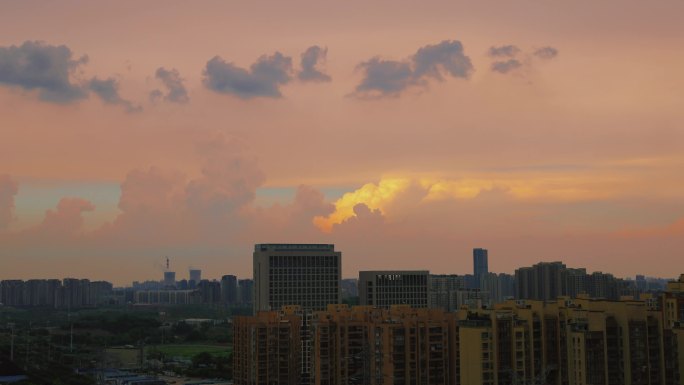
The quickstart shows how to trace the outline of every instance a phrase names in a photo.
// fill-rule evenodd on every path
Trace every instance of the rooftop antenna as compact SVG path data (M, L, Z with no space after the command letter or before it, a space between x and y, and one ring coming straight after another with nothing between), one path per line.
M168 272L170 268L170 264L169 259L170 258L166 257L166 269Z

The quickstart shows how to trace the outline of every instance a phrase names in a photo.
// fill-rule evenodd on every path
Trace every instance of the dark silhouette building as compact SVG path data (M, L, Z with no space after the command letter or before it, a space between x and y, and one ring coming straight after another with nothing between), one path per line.
M489 272L488 265L488 253L487 249L479 248L475 248L473 251L473 274L476 287L475 288L479 289L480 287L481 277Z

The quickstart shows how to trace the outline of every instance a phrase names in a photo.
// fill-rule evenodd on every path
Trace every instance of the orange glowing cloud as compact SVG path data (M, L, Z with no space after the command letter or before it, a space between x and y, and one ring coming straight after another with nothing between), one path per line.
M354 191L345 194L334 203L335 210L327 216L316 216L313 220L315 226L324 232L332 232L334 225L342 223L356 216L354 206L362 204L374 211L379 211L382 215L387 216L389 207L395 213L407 207L441 201L477 199L482 193L498 191L504 199L531 202L550 202L563 203L610 199L618 194L625 185L624 181L613 178L607 178L599 173L593 174L571 174L564 176L554 176L538 173L523 173L514 175L504 174L483 174L477 177L456 179L424 177L389 178L380 180L377 184L369 183ZM412 200L407 192L411 186L419 195L419 199Z
M432 201L448 199L471 199L476 197L483 191L494 189L494 183L489 180L474 179L454 180L436 180L422 179L419 184L427 191L424 201Z
M387 206L395 200L398 194L407 190L410 185L410 180L401 178L383 179L377 184L369 183L354 191L345 194L335 202L335 211L327 216L316 216L313 220L314 225L324 232L331 232L333 225L342 223L346 220L355 216L354 207L359 204L364 204L371 210L380 210L381 214L385 210Z

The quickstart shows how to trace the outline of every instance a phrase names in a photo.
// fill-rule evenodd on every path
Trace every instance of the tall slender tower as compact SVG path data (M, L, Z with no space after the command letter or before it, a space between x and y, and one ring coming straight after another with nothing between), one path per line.
M481 277L489 272L488 267L488 253L487 249L479 248L473 248L473 274L477 289L480 287Z

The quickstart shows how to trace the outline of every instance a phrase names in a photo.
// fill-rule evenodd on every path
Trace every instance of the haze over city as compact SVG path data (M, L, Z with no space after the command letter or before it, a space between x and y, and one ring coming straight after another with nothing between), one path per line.
M167 255L178 272L195 265L210 279L228 273L250 277L254 243L333 243L344 252L343 277L355 277L360 269L424 269L436 273L471 271L473 247L489 249L489 271L506 272L541 261L557 261L623 276L645 275L672 278L681 273L684 244L684 75L683 1L668 0L653 2L622 0L558 2L417 2L380 0L372 2L268 1L247 3L158 1L97 3L21 1L0 7L0 279L85 277L123 283L160 277Z

